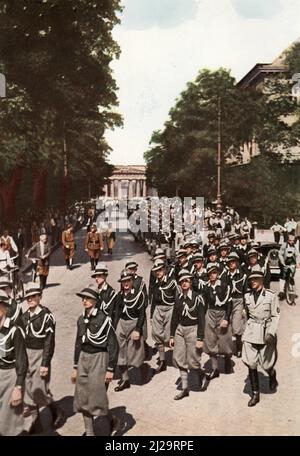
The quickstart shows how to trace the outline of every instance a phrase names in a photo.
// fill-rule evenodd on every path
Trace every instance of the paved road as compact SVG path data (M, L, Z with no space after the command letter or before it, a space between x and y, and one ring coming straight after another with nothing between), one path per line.
M131 372L132 387L120 393L114 393L115 379L109 389L110 408L123 420L124 424L121 434L153 436L166 435L300 435L300 341L298 351L294 348L297 357L292 355L293 339L297 333L300 340L300 301L296 307L289 307L285 303L281 304L281 318L279 332L279 359L277 364L279 387L277 394L269 394L267 377L261 372L260 377L262 389L261 402L254 408L247 408L249 387L246 368L240 360L234 358L234 373L230 375L223 374L213 381L206 392L198 392L197 379L191 378L191 392L189 397L179 402L173 401L179 378L178 371L171 366L171 351L168 356L169 364L167 371L153 377L151 368L156 366L156 354L146 363L149 367L147 380L144 385L139 385L140 378L138 372ZM65 410L67 419L64 425L54 433L48 426L49 418L47 410L43 412L43 419L46 435L76 436L83 434L83 425L81 415L73 413L72 406L74 387L70 382L73 360L73 349L76 330L76 321L81 312L81 304L75 293L92 281L90 277L90 269L87 257L81 246L86 232L82 231L77 234L76 268L71 271L66 270L61 248L54 253L49 278L49 285L44 293L43 302L54 312L57 322L57 333L56 348L52 368L52 391L55 398ZM107 262L109 270L109 282L118 290L117 279L128 258L133 259L139 263L139 273L148 278L151 266L149 255L135 242L130 234L120 233L113 256L103 255L102 259ZM297 281L300 290L300 278L298 270ZM202 362L207 363L208 358L205 354ZM277 289L278 285L273 283L273 288Z

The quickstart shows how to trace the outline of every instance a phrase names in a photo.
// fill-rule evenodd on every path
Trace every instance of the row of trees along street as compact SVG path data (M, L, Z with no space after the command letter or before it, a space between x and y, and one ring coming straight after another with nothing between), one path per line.
M148 182L157 188L160 195L171 196L203 196L208 201L214 201L216 197L216 170L218 131L218 108L221 103L221 127L222 149L221 161L222 171L222 202L240 209L243 213L267 227L274 218L283 219L287 216L299 216L300 208L300 162L291 160L290 149L300 145L300 106L292 95L292 75L300 72L300 43L296 43L286 54L285 59L286 71L266 80L263 93L252 88L244 89L239 88L228 70L221 68L217 71L201 70L194 82L189 82L186 89L176 101L162 130L153 132L149 150L144 154L148 167ZM259 145L260 153L247 164L238 166L227 166L228 149L232 147L238 154L240 145L254 141ZM292 122L285 121L292 118Z
M7 83L7 98L0 100L0 195L2 207L2 219L9 222L25 208L43 209L48 206L64 208L69 201L87 196L89 187L92 195L98 192L113 169L106 161L110 149L104 138L105 129L121 126L122 119L115 109L118 104L116 84L110 66L111 61L119 56L120 50L112 35L113 28L119 21L117 13L121 11L120 0L45 0L37 2L7 1L0 0L0 72L5 75Z

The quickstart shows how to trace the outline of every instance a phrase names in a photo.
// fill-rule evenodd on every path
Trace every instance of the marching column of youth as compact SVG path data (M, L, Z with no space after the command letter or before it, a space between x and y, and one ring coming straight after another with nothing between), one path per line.
M10 307L9 298L4 291L0 288L0 436L14 436L19 435L23 432L24 428L23 406L22 405L23 399L25 378L28 366L24 335L22 329L13 323L7 316Z
M203 299L198 293L192 290L192 274L187 270L180 270L179 277L180 293L176 296L171 321L171 326L170 347L174 349L173 356L173 365L178 368L180 372L182 387L182 391L173 398L176 400L180 400L189 395L188 382L188 371L194 370L198 373L202 391L203 390L202 381L205 377L201 367L201 358L203 346L205 322L205 311Z
M130 387L129 371L129 367L133 367L138 368L142 367L145 359L145 354L143 332L143 327L145 316L145 297L143 291L135 289L133 283L133 277L131 272L126 269L122 271L119 281L121 284L121 289L116 298L114 322L119 348L118 364L121 374L121 379L118 386L114 390L119 392Z
M13 288L13 284L10 279L6 276L7 277L0 277L0 290L3 290L6 294L9 299L9 305L7 309L7 317L10 321L10 324L15 324L22 327L22 309L19 301L15 298Z
M62 246L65 258L66 264L67 269L71 270L73 265L73 260L75 253L76 244L75 243L73 228L72 224L68 224L66 229L62 232Z
M112 381L118 358L118 344L115 332L113 328L111 318L102 311L99 304L99 292L97 286L93 285L89 285L76 295L81 297L84 310L77 323L77 331L74 355L74 367L71 379L72 383L76 383L74 399L74 412L82 413L84 422L86 436L95 436L94 422L94 418L99 417L101 424L102 432L108 435L114 430L115 422L115 418L109 414L109 406L107 394L108 385Z
M260 400L260 391L257 367L259 365L269 374L269 386L271 391L275 391L278 385L276 374L274 367L277 360L277 332L279 321L280 310L277 296L273 291L269 290L264 287L264 273L261 271L253 271L248 278L251 291L246 293L244 298L247 317L247 321L245 331L242 338L243 342L242 360L249 367L249 375L252 392L250 401L248 403L249 407L255 406Z
M236 339L236 351L235 353L238 358L241 358L242 354L242 336L244 332L245 327L244 306L244 295L247 290L247 275L239 265L240 257L235 251L229 254L227 261L227 274L231 288L232 308L231 318L231 322L232 332Z
M219 376L218 359L218 355L224 355L225 361L225 373L228 374L232 372L232 366L231 359L233 350L232 335L230 320L232 309L232 300L230 294L231 291L228 282L219 278L219 268L218 264L212 263L207 264L207 272L209 279L208 283L204 286L203 293L203 298L206 311L204 351L210 356L212 371L206 375L209 381Z
M151 318L152 322L152 337L158 349L159 355L159 363L158 367L155 371L157 374L166 370L165 351L165 345L168 345L170 340L170 329L172 313L175 300L176 293L178 290L176 282L172 273L171 275L167 273L165 261L162 259L156 259L152 271L156 274L156 279L152 286Z
M50 389L51 363L54 354L55 344L55 318L49 309L41 304L42 295L42 291L35 282L27 283L25 294L25 299L29 308L22 314L22 321L25 332L25 341L28 360L28 368L25 381L24 410L24 416L32 416L32 423L29 432L37 432L41 424L39 418L39 411L40 407L48 406L50 410L54 428L59 425L63 417L63 412L55 403Z

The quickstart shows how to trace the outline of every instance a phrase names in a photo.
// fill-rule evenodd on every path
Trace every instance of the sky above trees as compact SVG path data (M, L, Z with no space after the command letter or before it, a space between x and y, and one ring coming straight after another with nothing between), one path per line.
M267 63L272 61L287 47L300 36L300 0L123 0L124 10L121 16L122 24L115 29L114 35L122 50L121 59L112 64L119 89L120 111L124 118L124 127L107 134L107 138L113 149L110 160L114 164L144 164L143 154L147 149L153 131L162 128L171 107L188 82L194 79L201 68L216 69L221 66L232 69L232 75L238 80L242 77L257 63Z

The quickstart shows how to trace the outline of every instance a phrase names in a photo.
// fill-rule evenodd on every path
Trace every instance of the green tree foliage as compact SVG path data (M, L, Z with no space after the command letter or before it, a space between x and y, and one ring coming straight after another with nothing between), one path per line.
M121 9L120 0L46 0L28 1L12 0L8 1L0 0L0 26L1 30L0 53L0 69L6 76L8 82L7 99L1 102L0 123L1 138L0 159L6 163L0 174L3 183L10 180L9 171L14 172L16 166L22 165L31 168L35 172L40 169L45 176L44 170L61 175L66 154L69 186L79 179L98 179L98 190L111 170L105 161L110 149L104 138L105 129L121 125L121 116L114 111L118 103L116 92L117 88L110 66L111 61L119 56L120 50L112 35L112 30L119 21L117 14Z
M150 143L151 147L145 154L149 182L156 187L161 195L172 196L177 192L182 196L204 196L207 201L214 201L216 194L216 171L218 120L218 98L221 102L222 164L222 194L223 202L240 209L242 213L256 219L265 226L274 221L274 216L281 222L288 215L296 216L300 210L300 194L299 189L300 173L299 160L295 161L293 148L300 145L300 106L292 96L292 75L300 72L300 44L298 43L288 50L285 57L286 70L281 74L265 80L263 92L251 88L240 89L228 71L222 68L214 72L206 70L201 70L195 81L187 84L187 88L180 96L170 113L163 130L154 132ZM261 154L243 166L228 166L228 151L238 158L240 147L254 139L258 144Z

